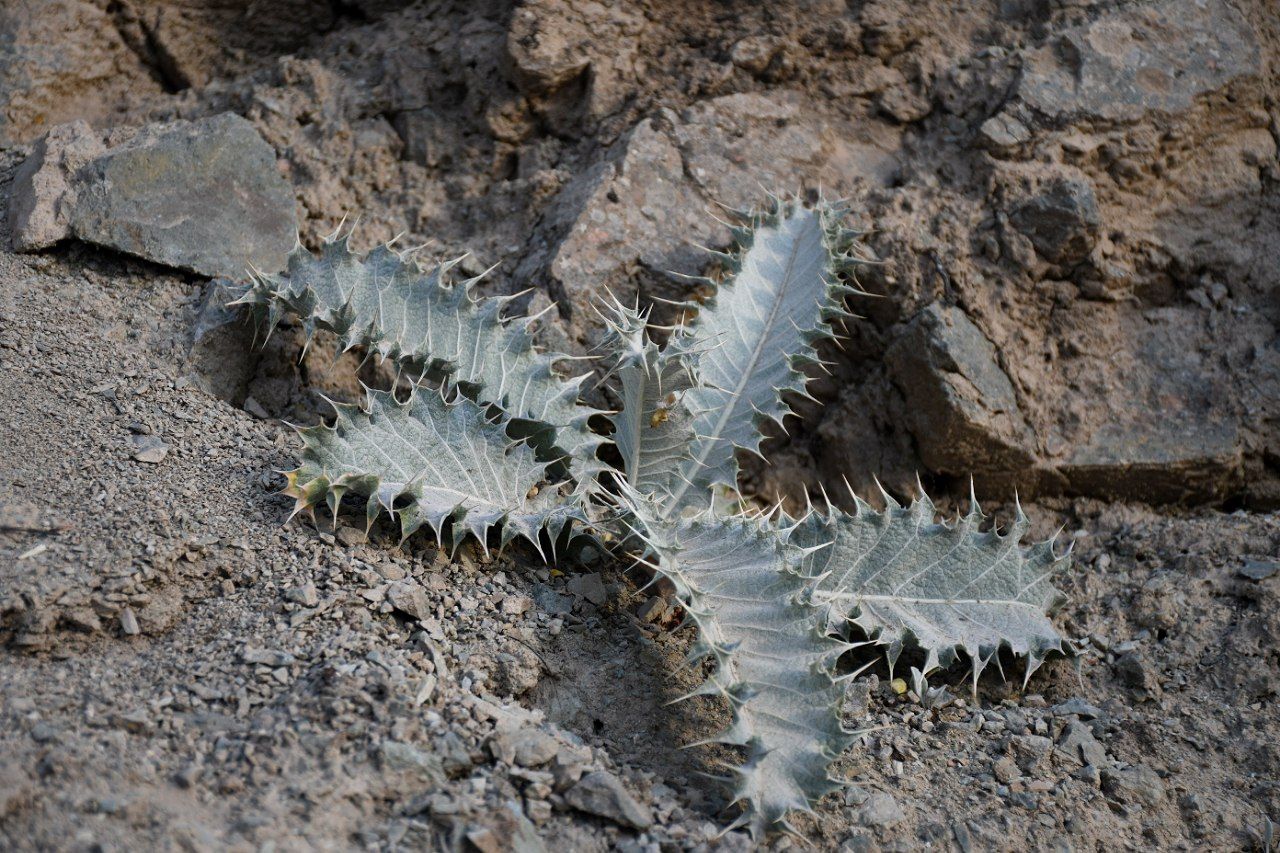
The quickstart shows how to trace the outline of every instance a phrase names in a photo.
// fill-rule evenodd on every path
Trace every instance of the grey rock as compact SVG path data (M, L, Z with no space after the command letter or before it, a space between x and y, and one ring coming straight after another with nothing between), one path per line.
M319 595L313 582L307 582L287 590L285 594L289 600L305 607L315 607L319 602Z
M648 807L638 802L614 775L605 771L595 771L584 776L564 794L565 801L574 808L638 830L644 830L653 824L652 814Z
M907 399L908 425L917 441L923 463L934 470L961 476L1025 471L1034 461L1028 449L1035 439L1019 408L1012 384L998 362L995 348L960 308L933 303L920 312L902 331L886 353L890 376Z
M133 445L132 458L137 461L152 464L157 464L165 459L168 454L170 448L162 439L153 435L135 435L130 438Z
M430 617L433 611L430 602L423 587L416 582L406 580L391 584L387 591L387 599L396 610L414 619L421 620Z
M876 792L871 794L859 809L857 819L859 824L866 827L889 826L895 825L905 819L905 814L892 795L886 792Z
M675 298L683 293L656 271L694 272L697 268L697 251L684 244L683 238L705 241L711 231L697 212L703 203L695 188L686 181L679 149L653 118L641 122L611 150L609 158L568 183L561 191L548 218L551 223L559 223L564 235L551 255L548 271L562 289L572 314L579 317L593 316L591 306L602 285L611 286L624 300L636 292L629 280L635 270L648 271L667 289L657 295Z
M140 627L136 615L131 607L126 607L121 611L120 618L121 631L127 636L137 636L140 632Z
M297 239L293 192L277 169L274 152L247 120L228 113L196 121L149 125L131 132L115 131L103 138L81 123L52 130L22 166L14 186L11 219L15 247L29 252L70 236L138 256L154 262L210 276L241 277L252 266L271 273L283 268L285 258Z
M1280 573L1280 562L1274 561L1254 560L1250 559L1245 561L1244 565L1238 570L1239 575L1250 580L1261 581Z
M996 779L1003 784L1008 784L1022 777L1021 770L1013 758L1008 756L1004 756L993 763L992 772Z
M882 849L870 832L866 829L859 829L850 834L841 844L840 853L878 853Z
M1098 719L1106 716L1104 711L1088 703L1080 697L1073 697L1054 706L1049 710L1056 716L1077 716L1083 719Z
M383 742L379 749L382 765L387 771L409 773L418 777L432 787L439 787L444 785L446 778L443 762L439 756L424 751L411 744L389 740Z
M499 695L521 696L536 687L541 677L542 669L542 662L534 652L520 645L510 647L509 651L499 653L494 657L493 684Z
M565 595L545 584L538 583L533 586L532 593L535 604L540 611L552 615L566 615L572 612L573 600L570 596Z
M471 753L466 744L458 733L453 731L446 731L436 744L436 752L440 757L445 772L451 776L457 776L470 770L474 763Z
M31 154L22 163L15 174L9 212L9 220L13 249L20 252L45 248L69 236L69 220L76 196L75 175L95 158L107 150L99 137L86 122L81 120L55 127L36 143Z
M1058 753L1069 761L1082 765L1088 765L1100 768L1109 764L1105 749L1102 744L1098 742L1089 726L1081 722L1073 720L1066 725L1057 745Z
M597 606L604 604L607 599L607 593L599 573L588 573L572 576L566 585L569 592L588 601Z
M263 665L272 667L287 666L297 661L292 654L280 650L262 649L247 647L242 650L241 657L244 662L253 665Z
M1158 696L1162 691L1156 674L1150 667L1142 653L1137 651L1129 651L1118 658L1115 663L1115 668L1117 676L1124 685L1147 696Z
M1047 737L1036 735L1015 735L1010 738L1010 745L1014 760L1023 773L1031 773L1045 762L1053 747L1052 741Z
M979 128L980 141L989 149L996 152L1001 152L1015 148L1030 140L1031 134L1028 128L1015 117L1005 114L998 114L985 120Z
M1072 266L1080 263L1087 259L1097 242L1101 232L1102 221L1093 187L1083 176L1057 176L1041 186L1033 196L1017 205L1010 213L1010 222L1029 238L1039 254L1051 263Z
M1260 50L1254 31L1245 18L1224 0L1166 0L1162 2L1121 8L1084 25L1072 28L1027 56L1017 93L1022 103L1055 123L1064 124L1085 116L1115 120L1137 120L1149 112L1178 113L1189 109L1202 94L1221 90L1237 80L1259 77L1263 71Z
M1101 782L1104 793L1121 802L1152 807L1159 806L1165 799L1166 793L1164 783L1158 774L1150 768L1142 765L1136 765L1122 770L1103 769L1101 773Z

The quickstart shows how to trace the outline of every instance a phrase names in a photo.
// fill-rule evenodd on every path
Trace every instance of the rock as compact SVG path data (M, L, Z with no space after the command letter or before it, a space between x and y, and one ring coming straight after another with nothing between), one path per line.
M998 363L995 348L959 307L932 303L911 320L885 352L890 375L906 398L908 425L916 439L922 462L933 470L964 477L972 473L982 474L989 487L992 476L1022 474L1034 461L1028 448L1034 447L1034 436L1020 411L1012 384Z
M634 270L691 272L697 269L697 252L683 243L682 235L694 240L706 239L710 232L700 213L703 203L695 188L685 180L680 150L653 119L642 121L612 151L609 159L568 183L557 198L549 220L561 222L564 236L550 258L549 274L560 285L573 315L584 318L593 316L591 306L602 286L612 287L624 301L637 291L630 281ZM656 295L675 298L682 294L668 282L667 288Z
M206 392L236 406L242 406L246 400L248 386L254 375L262 350L255 345L256 331L251 316L227 304L240 296L240 291L228 279L214 279L206 287L192 334L192 343L187 355L187 370L197 386Z
M1095 738L1092 731L1086 724L1073 720L1066 725L1057 745L1058 753L1073 763L1092 766L1100 768L1108 764L1105 748Z
M658 621L667 612L668 608L666 600L660 596L652 596L637 610L636 615L639 620L645 623L652 623Z
M1031 774L1048 758L1053 746L1052 741L1047 737L1036 735L1015 735L1010 738L1010 746L1013 754L1013 758L1022 772L1026 774Z
M876 792L871 794L859 809L857 819L859 824L867 827L892 826L905 819L905 814L892 795L886 792Z
M433 609L424 589L417 582L406 580L391 584L387 591L387 599L397 611L414 619L420 620L432 617Z
M1019 767L1012 757L1005 756L994 762L992 769L993 774L998 781L1003 784L1008 784L1020 778L1022 773Z
M540 276L544 267L565 294L564 302L582 327L593 314L592 303L606 286L627 303L639 293L678 301L688 298L690 285L682 276L703 273L710 258L696 246L724 246L730 233L705 213L711 202L742 208L765 203L761 187L821 186L835 196L859 180L874 185L886 185L895 168L899 132L883 122L867 121L855 126L821 118L796 91L729 95L696 104L679 116L669 110L639 123L611 149L605 160L564 185L545 219L559 236L545 253L532 253L521 268L525 276Z
M1078 446L1059 470L1065 475L1073 491L1102 498L1143 500L1154 503L1202 502L1225 496L1240 478L1243 461L1237 425L1212 416L1176 409L1150 409L1134 406L1124 413L1125 419L1108 422L1097 429L1089 439Z
M292 190L276 168L275 154L246 120L227 113L194 122L181 121L98 135L81 122L51 131L22 166L15 180L10 220L15 248L25 251L43 248L70 236L160 263L210 276L241 277L250 265L269 272L280 270L297 237Z
M413 774L431 787L442 787L447 779L443 764L440 758L434 754L425 752L411 744L389 740L382 743L379 750L382 766L389 772Z
M520 616L535 608L535 602L531 597L524 595L513 595L504 596L500 607L502 614L510 616Z
M783 90L767 93L743 93L727 95L694 104L682 112L672 126L672 137L678 146L689 176L708 200L741 209L764 205L761 187L823 187L833 198L857 180L871 186L887 186L897 167L896 153L901 131L889 124L866 119L856 125L823 119L819 110L800 92ZM709 229L707 215L697 208L689 213L703 223L699 233L711 233L722 240L720 229Z
M1221 90L1238 80L1258 78L1263 70L1258 39L1248 21L1225 0L1167 0L1157 3L1120 8L1079 27L1070 28L1048 44L1027 54L1017 93L1023 104L1057 124L1066 124L1083 117L1123 121L1138 120L1150 112L1179 113L1190 109L1201 95Z
M649 808L635 800L614 775L605 771L596 771L586 775L564 794L565 801L574 808L638 830L645 830L654 822Z
M163 440L156 436L150 435L133 435L131 439L133 446L132 458L137 461L152 464L157 464L165 459L170 448Z
M497 730L490 740L490 747L495 757L508 763L530 768L545 764L555 758L560 749L560 744L554 737L535 728L521 727L512 730Z
M1083 719L1099 719L1105 716L1105 712L1098 708L1088 703L1079 697L1072 697L1066 701L1053 706L1050 710L1056 717L1077 716Z
M346 525L342 525L338 529L335 536L339 543L347 547L353 547L367 543L367 536L364 530Z
M1015 117L1001 114L997 114L983 122L979 129L979 137L984 146L995 152L1004 152L1017 147L1030 140L1031 134L1028 128Z
M319 602L319 597L314 583L307 582L301 585L287 590L285 594L287 599L296 603L304 607L315 607Z
M1123 803L1156 807L1162 804L1166 795L1164 783L1158 774L1150 768L1142 765L1135 765L1123 770L1104 769L1101 773L1101 782L1104 793Z
M7 2L0 5L0 148L31 141L55 125L74 120L108 122L137 100L162 95L164 90L125 43L104 5L84 0L42 0L38 2Z
M1274 561L1254 560L1250 559L1245 561L1244 565L1238 570L1240 576L1253 581L1261 581L1280 573L1280 562Z
M510 651L497 654L494 658L493 685L499 695L510 696L521 696L536 687L540 679L542 671L542 663L535 653L521 645L511 646Z
M862 27L862 41L867 52L882 59L886 59L902 52L918 40L927 30L926 22L903 0L872 0L861 7L858 20Z
M121 610L120 621L121 631L127 636L137 636L140 632L140 627L136 615L131 607L126 607Z
M268 649L260 649L246 646L241 653L242 660L247 664L274 667L286 666L295 663L296 659L292 654L280 650Z
M536 829L515 801L508 801L503 807L494 812L490 825L468 831L466 837L471 846L482 853L544 853L547 848L539 836Z
M1158 679L1149 666L1145 658L1140 652L1131 651L1120 656L1115 663L1115 668L1117 676L1124 685L1148 697L1159 696L1162 692Z
M576 134L582 131L571 122L579 108L588 118L599 119L616 111L636 87L638 37L645 21L622 5L595 2L565 3L560 0L529 0L513 12L505 45L515 81L543 115L557 126Z
M106 150L101 140L83 120L55 127L37 142L31 154L19 167L15 175L9 213L9 221L14 251L29 251L47 247L68 236L68 223L74 198L74 175Z
M1056 176L1040 187L1032 197L1018 204L1010 213L1010 220L1018 230L1028 237L1039 254L1051 263L1067 266L1079 264L1088 258L1100 236L1102 221L1092 184L1082 176Z
M754 35L737 41L730 52L730 59L734 65L755 76L761 75L769 66L771 62L783 47L781 40L775 37Z
M603 605L607 599L607 593L599 573L590 573L572 576L566 585L566 589L574 595L585 599L596 606Z
M539 610L550 615L565 615L572 612L573 600L570 596L562 594L554 588L544 584L539 583L534 585L532 592L535 603Z

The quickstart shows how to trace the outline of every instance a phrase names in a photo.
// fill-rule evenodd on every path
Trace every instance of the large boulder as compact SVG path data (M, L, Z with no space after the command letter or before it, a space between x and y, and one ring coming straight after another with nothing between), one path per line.
M274 152L246 120L229 113L193 122L180 121L100 134L81 121L52 130L35 148L16 174L10 211L11 238L17 251L43 249L62 239L76 238L171 266L209 276L241 277L250 266L273 272L281 268L297 237L292 189L277 168Z

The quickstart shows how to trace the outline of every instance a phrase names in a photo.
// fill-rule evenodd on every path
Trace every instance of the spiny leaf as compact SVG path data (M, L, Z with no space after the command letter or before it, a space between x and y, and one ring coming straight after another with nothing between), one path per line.
M697 353L695 367L701 382L684 394L697 436L673 490L673 513L683 505L706 506L713 486L737 487L736 449L758 453L764 425L768 420L779 424L792 411L783 398L787 392L805 394L805 368L821 365L815 344L833 335L831 321L846 316L844 297L856 291L839 278L860 262L855 234L839 224L846 210L823 203L809 209L797 201L777 202L772 212L750 216L750 226L735 229L736 251L720 256L731 274L700 312L696 322L680 333L682 348Z
M935 505L924 495L904 508L886 496L888 508L879 513L855 496L856 512L851 515L833 508L825 517L812 513L793 532L793 542L815 549L806 557L805 573L820 576L816 601L832 609L834 623L851 623L886 648L891 668L905 644L913 643L927 652L923 674L952 664L961 651L972 661L974 681L1002 647L1028 659L1024 682L1051 651L1066 653L1070 648L1047 617L1066 600L1051 584L1050 577L1068 558L1055 555L1052 540L1025 548L1019 543L1029 524L1019 505L1013 527L1006 534L980 530L984 518L975 500L969 513L952 524L936 521Z
M833 677L836 660L848 645L827 636L821 613L810 605L813 582L796 572L805 552L787 543L787 531L762 518L717 517L708 512L689 518L670 518L657 503L624 487L623 501L651 555L655 568L672 581L689 618L700 632L691 658L714 657L715 673L691 695L723 696L730 704L734 718L729 728L706 741L745 746L745 761L731 770L731 795L744 809L735 826L746 825L756 837L773 827L784 827L791 811L809 811L816 800L840 785L828 776L828 766L856 736L841 728L840 711L845 686Z
M553 366L561 356L536 349L531 327L535 317L507 318L503 313L508 297L476 298L471 292L478 278L454 282L449 274L456 261L442 263L426 270L383 245L361 258L349 250L347 236L325 241L318 256L299 246L290 254L285 274L256 276L238 303L258 306L265 314L268 327L273 328L286 313L298 315L309 337L318 327L336 332L344 348L361 345L415 373L443 373L473 399L501 407L514 422L512 429L555 458L567 453L572 474L582 483L601 467L595 452L603 440L587 427L594 410L578 404L579 387L586 376L564 379Z
M404 539L426 524L444 546L454 547L469 532L484 546L489 529L500 527L503 546L518 536L540 548L539 533L545 529L554 542L571 521L583 519L580 511L549 488L535 494L533 490L546 479L546 467L526 444L509 439L503 423L490 420L482 408L464 397L448 403L438 392L419 387L407 402L400 403L391 393L369 390L365 407L337 403L337 419L333 428L322 425L298 430L305 443L300 468L288 473L286 493L296 499L295 513L325 502L335 514L347 491L366 496L366 515L369 526L384 510L398 518Z
M645 315L614 302L604 316L610 330L606 343L614 352L612 371L620 380L622 403L620 410L611 418L615 427L613 440L622 458L626 480L636 491L647 496L661 496L669 501L682 462L686 457L694 437L691 424L692 416L682 404L682 397L695 383L690 357L675 345L662 350L647 337Z

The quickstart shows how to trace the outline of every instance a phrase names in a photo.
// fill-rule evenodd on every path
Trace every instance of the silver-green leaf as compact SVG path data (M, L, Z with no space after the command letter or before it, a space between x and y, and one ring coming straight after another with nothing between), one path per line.
M859 260L855 234L841 226L845 210L823 203L808 208L797 201L778 202L773 212L751 216L749 227L735 229L736 251L720 256L731 274L700 311L696 322L680 333L682 349L697 353L695 366L700 382L684 394L696 439L678 473L671 512L685 505L707 506L714 486L737 489L737 449L758 453L766 422L780 423L792 411L783 396L788 393L805 395L806 369L820 364L816 343L833 335L831 321L846 316L844 296L857 291L840 280Z
M840 708L846 686L834 676L837 658L849 645L827 636L822 613L809 603L815 584L797 571L805 552L787 543L787 532L765 518L718 517L709 512L693 517L669 518L662 506L625 488L623 500L656 569L672 581L689 620L697 626L698 638L690 659L714 658L715 672L692 695L722 696L732 708L733 720L727 729L706 741L745 746L745 761L729 770L731 796L744 810L734 825L745 825L758 837L771 828L785 828L789 813L809 810L817 799L840 786L829 775L829 765L856 736L841 727Z
M268 326L273 328L286 313L298 316L309 336L319 327L336 333L345 349L360 345L417 373L440 373L478 402L500 406L515 423L513 428L556 456L568 455L571 471L581 483L601 467L595 452L603 439L588 428L588 420L597 411L578 403L579 388L586 376L565 379L555 368L559 355L540 351L535 345L530 317L508 318L503 313L509 297L476 298L472 291L478 278L454 282L449 272L456 262L445 262L426 269L383 245L362 258L349 250L347 235L326 241L317 256L299 245L289 257L287 270L280 275L257 274L238 304L254 305L265 313Z
M937 520L935 505L924 495L904 508L886 496L887 509L879 513L857 498L853 515L833 509L826 515L811 514L794 530L793 542L813 549L806 558L804 573L819 576L817 600L830 609L834 628L847 621L886 649L891 667L904 647L911 643L927 653L922 673L951 665L962 651L972 663L974 680L1003 647L1027 659L1025 681L1050 652L1068 653L1070 647L1048 618L1066 599L1051 583L1051 575L1067 561L1067 555L1056 555L1052 540L1025 547L1020 544L1029 522L1019 506L1012 528L1005 533L981 529L984 518L975 500L969 513L951 524Z
M615 428L613 440L621 457L626 481L640 494L670 502L681 464L686 458L694 438L691 414L683 404L683 397L696 382L690 358L676 343L662 350L648 338L645 314L614 302L603 316L610 330L606 343L613 353L612 372L618 376L622 406L611 418Z
M289 472L286 493L296 499L295 513L326 502L335 516L347 492L365 496L366 519L370 525L383 511L397 517L404 539L426 524L444 545L455 545L469 532L484 546L490 529L499 528L503 546L519 536L540 548L539 533L546 531L553 543L572 521L584 518L576 502L567 501L551 487L538 491L546 477L546 466L526 443L511 441L503 423L491 420L484 409L466 398L447 401L436 391L421 387L405 402L398 401L391 393L369 390L365 407L338 403L335 426L319 425L299 430L305 444L299 469Z

